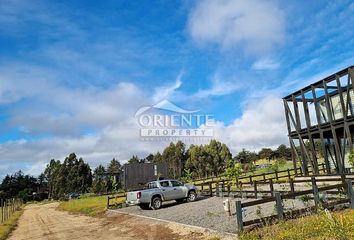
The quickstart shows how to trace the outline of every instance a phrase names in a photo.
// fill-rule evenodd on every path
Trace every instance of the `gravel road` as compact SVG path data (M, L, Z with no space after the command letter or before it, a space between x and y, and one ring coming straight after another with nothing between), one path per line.
M173 202L164 203L163 207L158 210L142 210L137 206L131 206L114 211L130 214L145 216L160 219L196 226L207 228L222 232L231 233L236 233L236 224L234 214L230 218L223 208L223 201L227 198L215 197L203 199L190 203L177 204ZM262 204L261 214L257 213L258 209L256 206L246 208L244 216L244 221L259 218L260 214L264 217L275 214L274 207L275 203ZM285 208L294 209L305 208L304 204L299 200L287 200L284 202ZM240 199L230 198L232 213L235 214L235 200L242 200ZM242 202L250 201L255 199L243 199Z
M124 240L153 240L158 239L162 240L169 239L173 240L186 239L207 239L208 235L200 230L191 228L187 228L178 224L168 224L164 222L149 220L124 214L110 214L105 217L96 218L81 215L71 214L67 212L57 210L58 203L41 205L32 205L26 206L23 215L20 217L17 228L10 234L9 240L42 240L46 239L55 240L69 239L84 240L117 239Z

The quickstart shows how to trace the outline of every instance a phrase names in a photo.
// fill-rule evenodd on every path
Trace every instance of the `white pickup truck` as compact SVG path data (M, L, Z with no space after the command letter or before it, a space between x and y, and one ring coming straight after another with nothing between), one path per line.
M163 201L168 201L175 200L178 202L183 202L186 200L190 202L195 201L197 197L197 190L195 186L188 184L184 184L179 181L171 179L165 179L147 183L144 190L129 192L127 194L127 199L126 203L130 205L139 205L143 209L149 209L151 208L155 210L161 208Z

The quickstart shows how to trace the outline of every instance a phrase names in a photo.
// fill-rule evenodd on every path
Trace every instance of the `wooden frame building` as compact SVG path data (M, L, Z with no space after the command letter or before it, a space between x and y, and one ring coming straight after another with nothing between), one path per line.
M353 148L354 124L354 67L351 66L340 71L289 95L283 98L289 139L290 144L292 151L292 157L294 165L294 169L296 169L296 162L300 161L303 174L307 176L311 167L314 174L318 174L318 160L315 152L322 151L327 173L344 173L348 171L348 164L347 160L349 151ZM321 144L321 149L316 149L318 140Z

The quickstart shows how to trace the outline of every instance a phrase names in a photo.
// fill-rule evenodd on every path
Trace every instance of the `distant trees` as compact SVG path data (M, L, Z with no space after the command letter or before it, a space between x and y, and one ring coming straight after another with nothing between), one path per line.
M40 184L37 180L37 179L32 176L28 175L24 175L22 171L18 171L12 175L6 175L2 182L0 186L0 199L4 199L16 197L21 198L25 201L31 200L33 195L32 194L37 191L37 190L40 186Z
M231 160L232 156L228 147L224 144L215 140L211 140L209 144L205 145L191 145L187 153L187 160L185 165L185 169L190 171L190 172L194 173L194 177L199 177L199 178L207 176L213 175L217 176L224 172L227 161Z
M44 174L48 182L49 188L49 193L50 197L55 198L59 198L70 192L76 192L83 193L88 192L92 184L92 175L90 166L84 162L82 158L77 159L76 154L72 152L62 163L58 160L51 160L45 169Z

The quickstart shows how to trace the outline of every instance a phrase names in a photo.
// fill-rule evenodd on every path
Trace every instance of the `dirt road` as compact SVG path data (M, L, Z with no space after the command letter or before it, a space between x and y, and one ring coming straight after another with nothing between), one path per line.
M111 216L96 218L80 215L76 215L63 211L57 210L58 202L44 205L30 205L26 207L24 212L19 220L18 225L9 238L11 240L40 240L45 239L52 240L67 239L98 240L103 239L144 240L149 239L153 240L158 239L164 240L195 239L206 239L209 237L203 232L172 224L121 214L115 214Z

